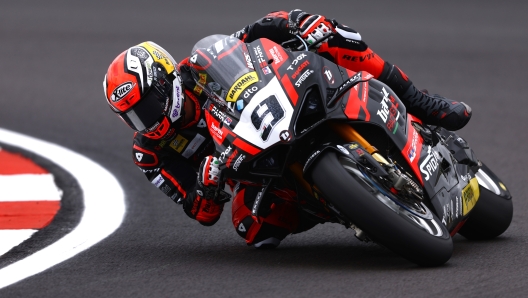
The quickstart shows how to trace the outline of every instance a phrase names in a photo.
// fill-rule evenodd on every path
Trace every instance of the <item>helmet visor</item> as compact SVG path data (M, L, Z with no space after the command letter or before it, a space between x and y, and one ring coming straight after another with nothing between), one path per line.
M159 118L167 113L171 101L173 88L172 83L168 79L163 78L158 80L153 81L153 85L137 104L129 110L123 113L120 113L121 118L133 129L140 132L154 125Z

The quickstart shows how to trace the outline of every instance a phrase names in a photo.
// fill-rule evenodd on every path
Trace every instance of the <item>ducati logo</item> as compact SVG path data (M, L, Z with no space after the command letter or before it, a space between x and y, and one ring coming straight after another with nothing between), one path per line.
M197 54L193 55L190 59L190 62L194 64L196 63L197 59Z

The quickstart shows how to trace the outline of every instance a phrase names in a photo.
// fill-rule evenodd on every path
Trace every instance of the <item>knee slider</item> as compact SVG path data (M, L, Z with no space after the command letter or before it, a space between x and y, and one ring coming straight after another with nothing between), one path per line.
M254 244L254 247L258 249L272 249L278 247L280 244L281 240L278 239L274 237L271 237Z

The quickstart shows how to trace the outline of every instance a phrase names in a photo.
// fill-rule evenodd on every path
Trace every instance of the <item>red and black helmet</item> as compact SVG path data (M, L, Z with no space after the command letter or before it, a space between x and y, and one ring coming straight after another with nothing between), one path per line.
M106 100L114 112L133 129L152 139L159 139L173 134L182 118L184 99L182 81L179 73L176 68L176 63L170 54L157 44L149 41L132 47L117 56L109 67L103 83Z

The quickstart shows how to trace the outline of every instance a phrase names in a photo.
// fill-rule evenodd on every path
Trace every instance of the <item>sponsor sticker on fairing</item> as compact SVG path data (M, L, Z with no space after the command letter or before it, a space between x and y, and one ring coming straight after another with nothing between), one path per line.
M438 160L434 150L433 150L431 146L428 146L428 154L426 158L424 159L420 165L420 170L425 176L425 180L428 181L432 175L434 173L435 173L438 167Z
M232 119L229 117L223 112L218 109L215 105L211 105L210 110L211 114L215 116L217 118L222 122L228 125L229 125L232 123Z
M322 70L323 74L325 78L329 84L334 84L335 82L334 77L331 70L326 66L324 66Z
M338 88L338 92L339 92L345 88L349 85L354 83L360 80L361 78L361 72L358 72L352 77L346 81Z
M274 64L278 64L284 60L281 54L276 46L275 46L269 50L269 51L272 56L274 60Z
M229 156L226 162L226 166L229 168L230 167L232 163L234 158L238 155L238 151L236 148L233 153Z
M258 64L259 62L260 67L262 67L266 66L266 62L260 46L257 46L253 48Z
M295 82L295 86L298 87L300 87L305 80L313 73L314 73L314 70L308 69L299 77L299 79Z
M288 67L287 70L293 70L295 65L296 66L302 60L307 57L305 53L301 53L296 57Z
M226 100L229 102L235 102L243 91L244 91L244 89L251 85L255 83L259 80L257 73L253 71L241 76L231 87L228 92Z
M251 69L254 69L253 63L252 62L251 57L245 50L243 53L244 55L247 67Z
M251 86L253 87L249 87L244 91L243 98L245 99L249 98L252 94L257 92L258 91L258 87L256 86Z
M377 111L377 115L381 118L386 125L389 130L394 134L397 130L399 125L397 122L400 116L400 113L398 109L398 103L396 103L394 98L388 93L384 87L382 89L383 98L380 103L382 107L381 109Z
M271 68L270 70L269 66L266 66L262 68L262 70L265 76L266 75L271 73Z
M225 158L228 157L230 152L231 152L232 148L233 147L229 146L220 154L219 159L220 162L223 163Z
M218 126L217 127L213 121L211 124L211 131L215 137L222 140L223 138L223 132Z
M243 160L247 157L245 156L247 155L241 154L236 160L233 166L233 169L236 171L238 171L238 169Z
M307 60L305 61L301 64L299 66L295 72L291 75L292 79L294 79L300 74L302 70L310 64L311 63Z
M418 134L416 130L413 130L413 134L411 142L411 146L409 148L407 152L407 156L408 156L410 162L413 162L416 156L417 152Z

